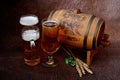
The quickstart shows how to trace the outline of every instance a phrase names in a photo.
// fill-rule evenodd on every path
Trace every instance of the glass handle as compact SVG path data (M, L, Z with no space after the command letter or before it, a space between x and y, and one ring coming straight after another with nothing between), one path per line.
M35 46L35 43L32 39L30 42L30 46L31 48Z

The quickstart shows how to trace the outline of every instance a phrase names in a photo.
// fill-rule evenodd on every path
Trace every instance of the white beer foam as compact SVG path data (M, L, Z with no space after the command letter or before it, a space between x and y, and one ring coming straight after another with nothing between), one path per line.
M22 25L29 26L37 24L39 21L37 16L29 15L27 16L22 16L20 19L20 24Z
M34 40L34 41L38 39L39 39L40 35L38 31L36 30L27 30L23 32L22 35L22 39L26 41L29 41Z

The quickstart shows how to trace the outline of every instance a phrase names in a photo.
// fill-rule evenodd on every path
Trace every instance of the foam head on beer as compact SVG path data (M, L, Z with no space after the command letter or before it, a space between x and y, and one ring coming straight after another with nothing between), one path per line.
M37 16L33 15L23 15L25 16L21 16L20 20L20 24L26 26L36 25L39 21Z
M23 40L28 41L34 40L34 41L38 39L39 39L40 35L38 30L33 30L35 29L31 30L25 30L22 34L22 36Z

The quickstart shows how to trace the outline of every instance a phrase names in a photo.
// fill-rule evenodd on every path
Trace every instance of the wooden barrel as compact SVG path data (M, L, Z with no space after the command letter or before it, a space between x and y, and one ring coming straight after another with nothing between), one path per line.
M100 42L104 32L105 24L103 20L103 19L96 17L93 15L82 13L75 13L77 12L70 10L66 10L63 9L59 10L55 10L51 12L48 18L49 19L58 19L60 21L60 25L58 39L62 45L68 46L69 47L76 48L80 49L78 48L91 49L96 49L100 44Z

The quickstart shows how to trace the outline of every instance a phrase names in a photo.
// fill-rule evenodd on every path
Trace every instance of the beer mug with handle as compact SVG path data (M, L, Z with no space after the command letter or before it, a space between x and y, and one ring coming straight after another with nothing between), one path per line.
M24 58L25 64L29 65L30 66L34 66L40 63L40 58L39 47L38 43L39 44L40 33L39 29L36 25L38 22L38 17L34 15L25 15L21 17L20 20L20 24L23 26L21 34L23 40L24 52Z

